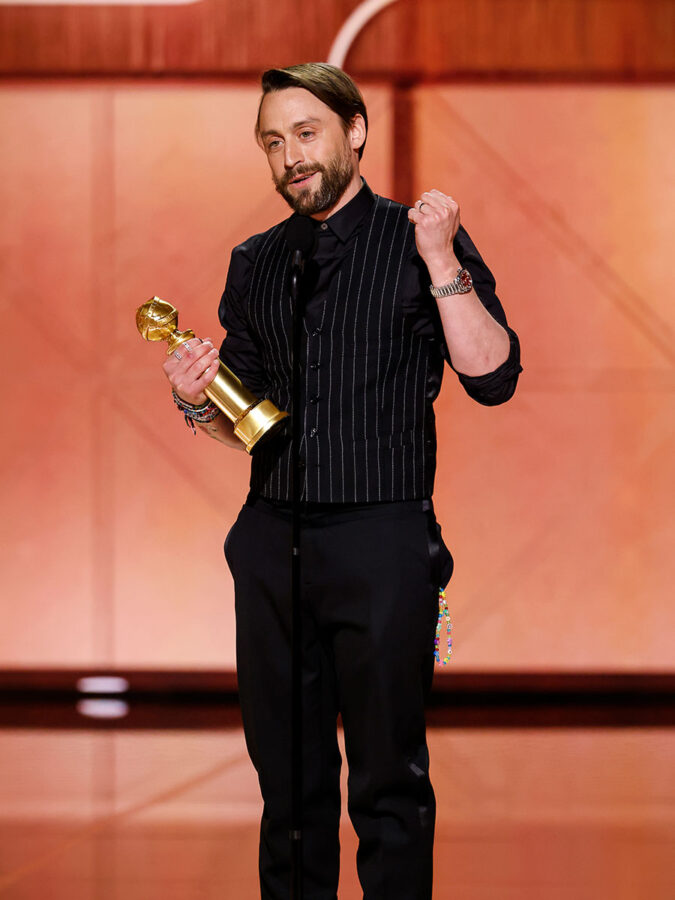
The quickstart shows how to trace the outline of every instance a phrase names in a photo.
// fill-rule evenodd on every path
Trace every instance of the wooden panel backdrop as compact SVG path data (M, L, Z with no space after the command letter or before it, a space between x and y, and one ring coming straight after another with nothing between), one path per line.
M675 5L672 0L401 0L383 11L359 37L349 58L351 72L389 78L504 77L589 78L672 78L675 49ZM292 0L201 0L184 6L80 6L32 7L0 4L0 72L11 74L164 74L230 75L255 74L270 65L284 65L306 59L325 59L338 29L361 0L340 0L302 4Z
M170 404L160 365L163 350L143 344L133 326L134 307L155 292L177 302L185 324L217 337L216 309L232 245L286 214L251 135L258 89L253 80L223 82L221 76L307 56L322 57L352 3L307 8L299 25L283 4L202 2L186 8L0 8L0 113L3 173L0 183L5 424L0 452L4 472L1 559L6 602L0 638L0 664L231 668L234 663L232 592L221 543L245 493L247 460L190 434ZM375 190L407 201L409 193L435 184L459 197L465 223L497 276L498 291L523 340L525 372L517 396L504 408L487 410L468 402L449 371L437 411L441 426L437 510L458 563L449 598L455 619L454 669L659 669L672 667L673 417L673 313L670 244L674 229L673 94L669 85L433 84L408 89L404 103L394 103L393 81L407 75L528 70L530 75L672 77L671 3L474 3L417 3L402 2L373 23L355 47L348 68L364 80L372 124L364 170ZM120 77L150 71L202 74L194 83ZM561 55L541 53L556 33ZM289 36L281 60L275 49L279 32ZM80 74L80 79L44 80L56 72ZM453 45L430 36L434 21ZM385 69L390 73L378 83L364 76ZM95 80L87 72L121 76Z

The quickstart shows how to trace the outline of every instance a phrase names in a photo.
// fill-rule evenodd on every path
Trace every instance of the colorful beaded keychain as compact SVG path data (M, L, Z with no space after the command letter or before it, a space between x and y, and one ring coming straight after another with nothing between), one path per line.
M438 621L436 629L436 635L434 643L434 654L436 662L445 665L450 661L450 656L452 652L452 640L451 636L452 624L446 600L446 594L444 589L439 589L439 610ZM446 618L447 625L446 629L447 645L447 656L441 661L439 648L443 617Z

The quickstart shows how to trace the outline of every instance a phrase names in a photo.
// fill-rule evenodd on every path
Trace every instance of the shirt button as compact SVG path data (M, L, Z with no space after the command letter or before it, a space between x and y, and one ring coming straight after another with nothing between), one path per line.
M321 224L321 230L325 231L328 227L327 222L326 224L325 222Z
M319 430L315 427L313 427L310 431L310 437L314 437L317 435L318 431Z

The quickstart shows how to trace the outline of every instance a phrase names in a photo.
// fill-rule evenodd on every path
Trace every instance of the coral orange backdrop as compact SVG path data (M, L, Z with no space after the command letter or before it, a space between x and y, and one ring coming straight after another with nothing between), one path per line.
M181 311L181 325L218 339L217 307L233 245L287 215L251 134L259 89L254 83L219 85L113 81L4 83L0 88L3 177L0 181L4 385L2 559L4 610L0 641L1 666L80 665L234 669L234 624L231 580L222 555L223 539L247 492L247 457L190 433L172 405L161 367L164 349L143 343L135 330L134 310L153 293L172 300ZM449 368L437 409L440 448L435 499L437 514L457 564L448 595L454 623L452 670L663 670L672 666L674 546L674 331L672 236L675 231L674 94L663 86L511 86L424 86L415 90L415 189L438 187L459 199L463 221L496 276L498 293L522 341L524 370L515 398L503 407L486 409L467 399ZM372 123L363 171L377 193L392 194L392 88L375 83L364 85Z

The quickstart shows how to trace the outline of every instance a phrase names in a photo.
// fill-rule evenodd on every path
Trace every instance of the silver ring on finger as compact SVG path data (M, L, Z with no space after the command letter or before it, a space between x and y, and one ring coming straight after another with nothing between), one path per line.
M183 345L186 351L186 352L190 352L191 348L189 343L186 340Z
M425 204L425 201L421 201L417 210L421 212L422 208Z
M180 355L178 351L175 351L174 354L175 358L179 360L179 362L182 358L181 353Z

